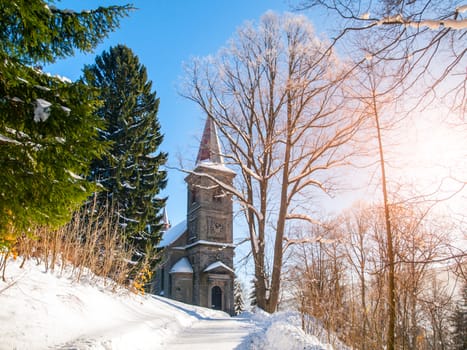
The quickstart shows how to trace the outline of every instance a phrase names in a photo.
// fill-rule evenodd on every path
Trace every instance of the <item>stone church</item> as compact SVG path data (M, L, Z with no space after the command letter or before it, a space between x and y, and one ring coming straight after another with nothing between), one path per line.
M234 254L233 233L233 211L231 195L223 190L214 179L231 186L235 176L234 172L225 165L221 152L215 125L208 116L204 129L194 170L185 179L187 186L187 218L177 225L169 228L164 234L159 246L164 252L162 264L155 275L155 293L190 304L222 310L233 315L233 291L234 279L233 258Z

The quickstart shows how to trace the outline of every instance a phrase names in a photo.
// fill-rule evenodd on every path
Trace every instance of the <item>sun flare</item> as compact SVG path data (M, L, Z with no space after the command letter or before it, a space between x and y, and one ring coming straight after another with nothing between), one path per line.
M466 125L455 124L451 125L437 121L436 118L427 118L422 121L416 121L415 127L404 130L405 137L398 147L399 163L400 167L395 169L396 177L405 183L413 184L420 191L427 193L438 190L444 194L458 191L467 180L467 150Z

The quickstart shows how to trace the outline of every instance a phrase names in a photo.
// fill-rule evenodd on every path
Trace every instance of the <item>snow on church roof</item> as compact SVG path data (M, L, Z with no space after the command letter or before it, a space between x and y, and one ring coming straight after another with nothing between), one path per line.
M175 263L169 273L171 274L174 273L193 273L193 269L187 257L183 257Z
M217 261L211 264L202 271L204 272L208 272L213 270L217 268L223 268L235 274L234 270L226 265L220 261Z
M214 163L208 160L203 160L205 161L198 162L197 165L198 166L204 167L217 170L219 171L232 173L233 174L237 174L233 170L229 168L223 163Z
M187 222L188 221L184 220L183 221L176 225L171 228L164 233L162 239L159 243L157 247L160 248L166 247L176 241L187 229Z

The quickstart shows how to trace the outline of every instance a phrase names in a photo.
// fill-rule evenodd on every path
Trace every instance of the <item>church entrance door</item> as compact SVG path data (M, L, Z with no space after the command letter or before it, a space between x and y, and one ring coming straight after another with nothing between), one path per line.
M218 310L222 310L222 291L220 287L218 286L214 286L211 291L211 294L212 308Z

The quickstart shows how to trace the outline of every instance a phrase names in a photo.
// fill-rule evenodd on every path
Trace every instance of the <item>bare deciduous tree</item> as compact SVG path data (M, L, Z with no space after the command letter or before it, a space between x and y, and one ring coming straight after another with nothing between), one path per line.
M314 190L331 190L330 169L348 163L349 148L343 147L351 140L359 126L359 120L349 106L344 105L344 87L341 78L342 65L326 44L315 36L311 24L302 16L286 15L280 17L270 12L263 16L258 26L247 24L240 28L228 47L220 51L218 55L204 60L194 60L188 70L189 79L182 94L197 103L208 116L214 120L224 140L226 149L224 157L238 170L239 176L238 190L228 189L236 195L243 210L248 227L255 270L257 304L268 312L275 312L279 297L284 245L290 220L314 221L310 214ZM272 242L271 268L268 272L268 242Z
M433 102L446 104L456 114L464 117L467 109L467 83L465 67L467 58L467 46L465 45L467 32L467 6L463 0L434 1L428 0L388 0L370 1L296 0L295 8L301 10L311 9L317 6L325 9L336 16L336 22L342 25L335 37L332 46L339 45L353 36L363 39L370 37L375 38L363 53L358 53L357 65L370 58L387 65L398 65L402 76L398 83L413 94L417 104L424 104Z
M393 101L405 102L410 111L418 110L433 102L440 106L444 104L457 116L464 120L466 110L466 78L465 63L467 50L464 37L467 33L467 22L464 18L467 6L458 1L447 1L439 2L427 0L406 1L402 0L360 1L305 0L297 7L304 9L318 5L337 14L337 18L341 18L343 26L331 44L331 49L349 47L349 38L356 38L366 43L364 47L353 45L355 63L348 68L354 73L363 67L365 72L370 65L371 70L364 88L369 93L360 100L374 119L376 126L382 178L382 186L386 225L385 252L385 269L388 275L387 294L386 302L390 312L387 322L386 349L394 349L396 340L396 318L398 314L396 289L397 247L393 246L396 242L392 227L397 220L391 216L388 187L386 183L386 164L381 134L384 128L378 125L382 108L389 96ZM398 74L391 81L381 82L381 76L375 77L373 68L380 72L389 67ZM421 258L417 265L412 265L413 272L431 260ZM455 178L463 187L467 182L463 179ZM414 297L409 297L413 315ZM413 317L409 322L416 327ZM410 347L415 343L412 338ZM414 331L409 337L414 337Z
M384 209L382 205L373 206L367 205L356 208L327 222L325 226L316 226L309 229L302 228L302 236L297 236L297 244L292 247L291 259L287 265L285 280L289 292L302 315L305 330L310 316L320 319L325 328L335 334L348 345L360 349L383 349L387 343L388 318L390 311L387 305L388 265ZM390 215L393 224L395 289L395 309L397 316L394 345L398 349L448 349L448 328L441 326L448 322L451 313L453 285L446 278L447 269L441 267L437 261L450 255L449 246L453 223L447 218L440 216L425 204L415 204L396 198L391 198Z

